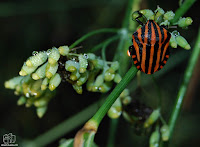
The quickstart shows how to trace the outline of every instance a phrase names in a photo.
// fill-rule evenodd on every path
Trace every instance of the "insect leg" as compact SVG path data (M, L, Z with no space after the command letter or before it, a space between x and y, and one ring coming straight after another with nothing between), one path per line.
M143 26L144 24L140 19L140 18L144 18L146 21L146 17L141 13L138 11L134 11L136 12L133 12L132 16L132 20L134 18L139 24Z

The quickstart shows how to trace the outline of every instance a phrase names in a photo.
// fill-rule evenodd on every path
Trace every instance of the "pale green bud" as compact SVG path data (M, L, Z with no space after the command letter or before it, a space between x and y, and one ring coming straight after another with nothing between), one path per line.
M89 61L90 60L95 60L96 57L95 54L91 53L87 53Z
M111 107L108 112L107 115L112 119L116 119L120 117L122 113L122 111L118 111L116 108L112 107Z
M31 97L26 99L25 107L27 107L27 108L32 106L32 105L34 102L35 98Z
M113 80L115 76L115 74L110 72L109 69L105 72L104 77L105 81L107 81L108 82Z
M160 26L164 25L165 26L171 25L169 24L171 23L167 20L166 20L160 23Z
M170 134L168 125L163 125L160 130L162 137L163 142L164 141L168 141L169 139L169 134Z
M121 80L122 79L120 75L117 73L116 75L115 73L114 81L115 83L119 83Z
M111 88L112 87L112 83L110 82L106 82L104 83L99 87L99 91L102 93L108 92Z
M119 63L120 62L116 61L112 63L110 68L115 72L115 71L119 69Z
M61 82L61 78L59 74L57 73L50 79L49 84L49 88L52 92L56 87L58 87Z
M99 74L101 75L98 75L94 83L94 86L98 87L103 84L104 80L104 78L103 74Z
M41 90L46 90L47 86L49 83L49 79L48 78L44 78L44 80L42 82L41 86Z
M153 124L155 122L156 122L160 115L160 111L161 110L158 109L154 110L146 121L145 120L144 127L147 128Z
M37 80L45 77L46 72L46 68L47 64L46 62L45 64L38 68L35 73L32 74L32 78L35 80Z
M79 58L80 69L79 70L80 73L84 73L85 72L88 65L88 61L87 60L88 56L86 55L79 55L78 59Z
M154 20L154 12L152 10L148 9L146 9L138 11L143 14L148 20Z
M96 59L92 61L96 69L103 69L104 65L104 61L100 59Z
M164 14L164 18L163 16L164 20L168 20L169 21L173 19L175 15L173 11L168 11Z
M192 24L193 21L191 17L185 17L187 18L183 17L185 18L180 18L178 22L178 26L184 28L185 28Z
M44 107L38 107L36 110L37 116L40 118L42 118L46 112L47 110L47 106L42 106Z
M65 65L65 69L70 72L76 72L74 71L79 70L80 67L79 62L74 61L70 60L66 61Z
M34 106L37 107L42 107L47 105L48 103L48 99L44 97L41 98L34 101Z
M91 91L94 92L99 92L99 87L98 87L93 84L92 89Z
M44 63L47 59L47 57L48 57L46 52L42 51L38 53L33 56L29 57L30 58L26 61L26 65L29 67L33 67L31 66L37 67Z
M26 97L22 96L18 99L17 104L18 105L20 105L18 106L25 104L26 102Z
M86 86L86 87L88 91L92 91L94 83L94 80L96 75L93 71L92 73L90 73Z
M55 64L59 59L60 58L60 54L57 48L52 48L51 52L50 53L48 58L48 62L51 64Z
M78 86L77 84L74 84L72 85L74 89L78 94L82 94L83 90L82 91L82 86Z
M79 80L77 79L81 76L80 75L79 71L75 70L77 71L71 73L70 78L73 82L74 81Z
M20 84L18 85L17 85L15 89L16 91L14 93L15 95L19 95L23 92L22 87L22 85Z
M79 86L83 85L87 80L88 78L89 73L87 71L82 74L81 75L79 79L77 80L76 84Z
M58 67L58 63L56 62L57 63L53 64L48 63L46 67L46 77L50 79L57 71Z
M29 92L31 95L32 96L34 96L36 98L40 97L43 93L41 90L41 88L42 80L36 80L38 81L33 81L31 84Z
M11 89L15 89L18 84L20 84L21 80L22 82L23 77L22 76L18 76L16 77L15 77L9 80L4 83L5 88Z
M159 147L159 145L160 135L159 130L157 130L153 132L150 137L149 143L150 147Z
M165 11L161 8L158 6L157 5L157 9L155 11L155 20L156 22L160 22L162 19L163 14L164 16Z
M92 91L93 89L94 81L95 80L91 81L93 80L88 80L90 81L87 81L86 87L88 91Z
M125 88L127 89L124 89L122 93L120 94L120 98L123 98L130 95L129 89Z
M132 98L129 96L125 96L127 97L122 98L122 102L125 106L126 105L130 104Z
M69 51L69 47L67 46L60 46L58 49L60 54L64 56L68 55Z
M20 73L19 71L19 75L24 76L25 76L32 73L33 72L37 69L37 66L29 66L31 67L27 66L24 62L24 65L22 67Z
M172 33L171 35L170 42L170 46L173 48L177 48L177 43L174 35Z
M183 48L187 50L191 49L191 48L187 41L184 37L180 36L178 36L174 39L176 39L178 45Z

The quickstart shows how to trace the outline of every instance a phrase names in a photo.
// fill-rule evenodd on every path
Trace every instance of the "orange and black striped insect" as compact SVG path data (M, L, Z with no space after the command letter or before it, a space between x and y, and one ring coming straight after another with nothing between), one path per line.
M133 60L133 62L137 68L138 69L143 72L147 74L152 74L157 71L163 68L163 67L166 63L169 57L169 43L171 36L171 34L163 27L165 26L160 26L153 20L149 20L143 25L143 24L140 20L136 18L137 22L143 26L133 33L132 38L133 43L129 48L129 53ZM142 13L141 15L138 17L141 17Z

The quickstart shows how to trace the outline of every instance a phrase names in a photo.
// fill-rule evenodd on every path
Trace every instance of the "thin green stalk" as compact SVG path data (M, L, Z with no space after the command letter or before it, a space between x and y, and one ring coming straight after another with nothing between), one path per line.
M23 146L28 147L35 146L39 147L41 146L45 146L50 143L54 141L62 136L67 133L71 131L76 128L82 124L92 116L99 106L99 103L102 103L101 100L89 106L88 107L77 114L69 118L58 125L37 137L33 140L29 141L25 141L23 145Z
M118 39L119 39L119 35L114 35L116 36L113 36L106 40L98 44L91 49L86 52L92 52L93 53L102 48L105 44L109 44L114 41Z
M127 86L131 81L136 74L138 70L135 66L132 66L121 81L120 82L114 89L111 93L107 98L104 103L91 119L90 118L89 122L92 121L90 122L95 122L97 126L98 127L101 121L106 114L108 110L109 110L113 103L114 103L121 93Z
M107 39L107 43L106 41L102 47L101 54L102 52L102 58L105 62L106 60L106 49L109 44L114 41L118 39L120 37L117 35L113 37L108 40Z
M179 90L176 100L171 117L170 118L169 124L170 134L170 138L172 138L172 136L177 119L179 115L184 98L185 95L188 87L188 85L192 76L194 68L199 56L200 56L200 27L199 30L197 40L195 46L193 50L187 67L185 72L183 81Z
M83 36L76 41L71 45L70 44L69 48L73 48L85 40L94 35L102 33L116 33L120 30L119 29L111 28L103 28L105 29L96 30L88 33Z
M196 0L185 0L185 2L176 10L174 20L173 18L172 23L174 23L178 21L180 17L182 17L189 9L194 3Z
M108 138L110 138L108 140L107 147L114 147L115 145L115 138L117 130L117 126L118 126L119 119L110 119L110 123L109 134Z

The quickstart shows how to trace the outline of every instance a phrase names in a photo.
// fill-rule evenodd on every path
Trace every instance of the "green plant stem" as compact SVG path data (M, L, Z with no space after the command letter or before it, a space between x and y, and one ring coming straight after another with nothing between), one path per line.
M200 54L200 27L199 30L197 40L195 46L193 50L187 67L185 72L183 81L179 90L176 100L171 117L170 118L169 124L170 134L170 138L172 138L172 136L177 119L179 115L184 98L185 95L188 87L189 82L192 76L194 68Z
M120 37L117 35L113 37L106 41L102 47L102 52L101 50L102 56L102 58L105 62L106 60L106 49L109 44L114 41L118 39Z
M176 10L174 19L170 22L174 23L176 22L180 19L179 18L183 16L194 3L196 0L185 0L185 2Z
M119 29L111 28L103 28L105 29L96 30L88 33L83 36L76 41L71 45L70 44L69 48L73 48L85 40L94 35L102 33L116 33L120 30Z
M86 52L91 52L91 53L95 52L100 49L106 44L109 44L114 41L118 39L119 39L119 35L114 35L116 36L113 36L106 40L98 44L91 49Z
M115 145L115 138L117 130L117 126L118 126L119 119L110 119L109 135L108 137L109 139L108 140L107 147L114 147Z
M111 93L107 98L104 103L91 119L89 121L95 122L97 124L97 128L98 127L101 121L106 114L108 110L109 110L113 103L114 103L121 93L126 87L130 82L136 74L138 70L135 66L132 66L120 82L114 89Z
M141 0L129 0L128 5L126 12L125 17L122 24L122 28L123 28L120 39L118 46L116 50L116 53L113 59L114 60L118 60L120 64L120 65L124 65L119 69L119 73L122 75L124 75L126 72L128 68L128 63L130 59L127 54L127 51L130 45L132 44L131 39L131 35L136 28L137 25L135 21L132 20L132 16L131 18L133 12L139 9L139 7ZM129 29L132 32L130 33L129 34Z
M36 147L45 146L50 143L54 141L62 136L67 133L71 131L79 126L89 119L92 116L99 106L100 103L102 103L101 100L89 106L88 107L77 114L69 118L58 125L37 137L33 140L29 141L24 141L23 146L25 147L38 146Z

